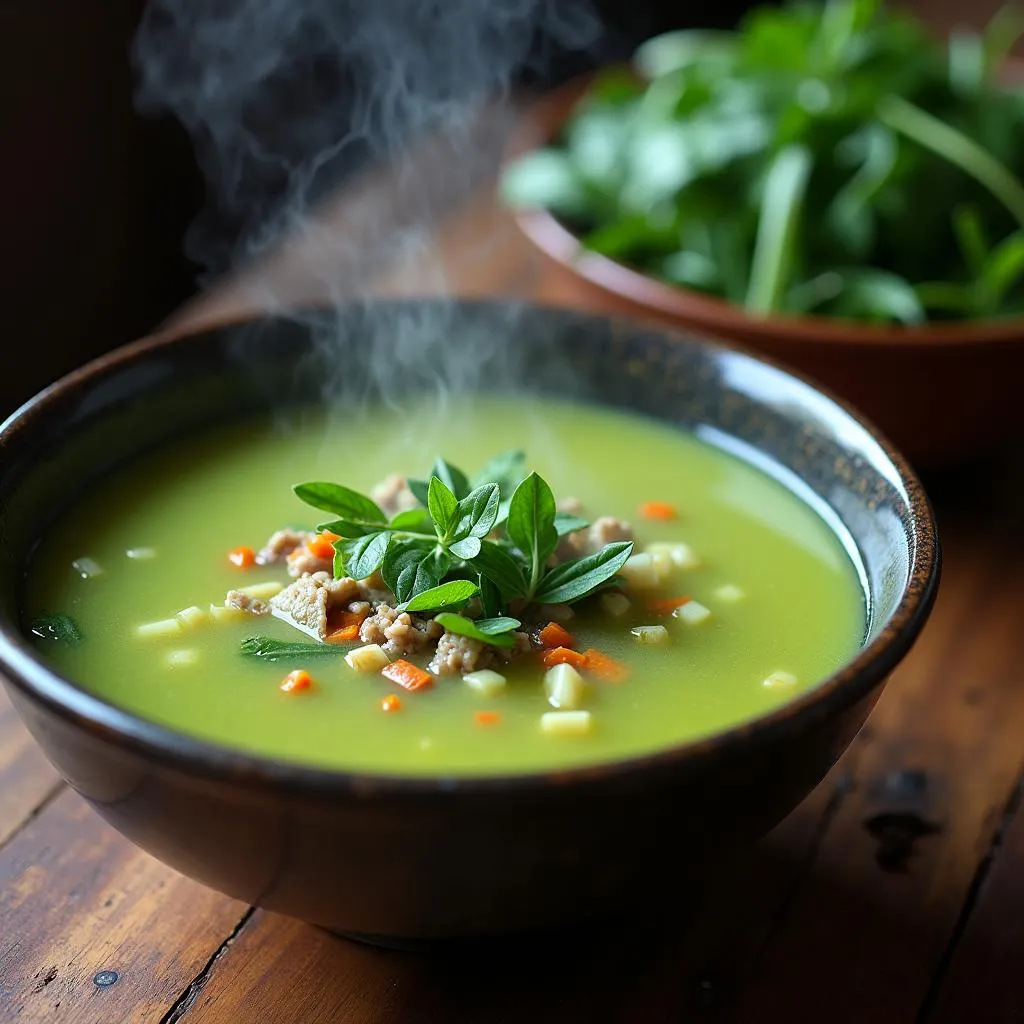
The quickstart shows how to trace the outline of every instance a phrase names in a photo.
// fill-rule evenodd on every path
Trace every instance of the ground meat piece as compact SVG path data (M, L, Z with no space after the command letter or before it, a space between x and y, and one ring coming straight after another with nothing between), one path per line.
M582 512L583 508L582 502L576 497L569 496L556 500L556 509L560 512L573 515L578 515Z
M231 590L226 594L225 606L237 608L251 615L258 616L269 614L272 607L265 601L254 597L239 590Z
M270 602L272 611L322 640L326 638L328 631L328 615L331 610L347 605L356 600L365 600L366 594L362 583L347 577L335 581L328 572L318 572L300 578L273 597Z
M594 553L610 543L632 541L636 538L633 529L629 523L608 516L604 516L597 519L591 526L587 534L587 541L589 552Z
M349 612L354 614L368 616L371 610L371 604L367 601L355 601L350 603L347 610Z
M298 548L302 547L316 535L308 532L289 529L283 529L274 533L256 556L256 564L265 565L274 564L287 557Z
M304 545L295 549L287 555L287 570L290 576L298 578L304 575L320 572L333 573L333 556L330 560L318 557Z
M365 619L360 628L360 640L366 644L379 644L387 654L402 657L418 653L438 639L443 631L441 626L432 619L421 619L406 612L399 612L388 604L380 603L374 613Z
M496 648L473 639L445 632L439 640L435 654L427 669L436 675L465 674L487 668L495 661Z
M373 488L371 496L381 509L391 518L401 512L415 509L419 503L409 488L405 477L398 474L392 474Z

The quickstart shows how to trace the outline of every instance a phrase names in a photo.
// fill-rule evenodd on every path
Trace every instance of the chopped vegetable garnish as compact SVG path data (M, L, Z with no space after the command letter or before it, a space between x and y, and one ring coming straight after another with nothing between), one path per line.
M297 660L309 657L330 656L341 653L337 646L318 642L284 641L258 635L247 638L243 641L240 648L241 653L247 656L264 658L270 662L285 658Z
M553 707L561 709L576 709L582 705L585 695L585 684L583 678L577 670L570 664L561 663L549 669L545 676L545 690L549 702Z
M574 648L576 642L574 636L558 623L552 621L539 631L538 637L544 648Z
M657 501L649 501L640 506L639 512L642 517L650 520L665 521L676 519L679 516L676 507L668 503Z
M618 618L622 617L628 613L632 605L629 599L622 593L613 592L601 595L601 605L606 614Z
M360 633L360 626L357 624L350 624L338 628L329 633L325 638L325 642L329 644L343 644L354 643L359 639Z
M239 592L251 597L259 599L267 599L274 596L281 591L285 587L282 583L275 581L268 581L262 583L254 584L241 588L237 588Z
M210 618L209 614L198 606L190 606L178 612L176 616L183 626L187 628L195 627L203 624Z
M236 621L240 621L248 617L244 611L236 606L223 604L219 605L211 603L210 605L209 612L212 619L217 622Z
M308 542L307 547L308 551L316 557L328 561L332 561L335 553L334 543L342 538L339 535L330 531L324 530Z
M693 599L688 596L681 596L681 597L659 600L653 600L648 603L648 608L653 611L663 615L671 615L678 609L690 603Z
M410 691L416 691L431 686L433 682L433 675L404 659L399 659L382 668L381 673L384 677Z
M72 561L72 567L77 574L83 579L91 579L103 574L105 570L94 559L87 557L83 557Z
M328 633L325 639L327 643L352 643L359 639L360 628L367 617L367 613L359 613L344 611L332 611L328 617Z
M683 569L691 569L698 568L701 564L700 559L690 546L681 542L658 542L647 545L645 552L656 557L656 564L660 565L660 559L656 556L667 556L675 567Z
M541 717L541 730L549 735L568 736L585 735L592 730L592 721L590 711L553 711L544 713Z
M500 713L494 711L484 710L474 712L474 718L477 724L484 726L492 726L498 724L501 719Z
M181 632L181 622L176 618L171 619L159 620L138 626L135 631L136 635L141 638L155 638L171 636Z
M228 554L228 559L232 564L241 569L248 569L255 565L256 553L253 548L246 546L241 546L231 550Z
M629 668L624 664L596 649L589 649L583 653L586 659L585 670L588 674L605 681L616 683L625 681L630 673Z
M634 627L631 631L632 635L642 644L653 645L667 643L669 639L669 635L667 629L662 625L655 625L651 626L644 626Z
M307 671L303 670L294 670L288 674L280 684L279 689L283 692L289 694L294 694L304 692L313 688L314 684L313 679Z
M700 625L712 617L711 611L704 605L696 601L692 600L675 609L672 613L673 617L680 619L692 626Z
M763 681L763 685L770 688L790 688L794 687L798 684L798 680L796 676L788 672L782 671L774 671Z
M492 670L480 670L468 674L463 677L466 684L484 696L493 696L505 689L507 682L505 677Z
M382 699L380 706L382 710L389 713L400 710L402 706L401 700L396 694L389 694Z
M543 658L543 664L548 667L564 664L570 665L576 668L582 668L587 664L587 656L565 647L559 647L545 651Z
M630 556L620 569L621 574L632 588L639 590L656 589L662 582L662 577L655 564L654 557L650 552Z
M380 645L370 644L350 651L345 656L346 663L356 671L365 672L379 672L391 663L388 656ZM330 645L322 645L330 649Z
M199 658L199 652L193 649L181 649L168 652L165 656L164 661L170 667L184 667L192 665L198 662Z

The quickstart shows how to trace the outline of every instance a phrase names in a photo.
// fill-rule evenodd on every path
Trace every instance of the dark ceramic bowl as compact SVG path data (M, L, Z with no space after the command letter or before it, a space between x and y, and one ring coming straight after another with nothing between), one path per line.
M216 328L200 334L145 340L91 364L39 395L0 427L0 661L16 708L59 771L114 827L167 864L231 896L347 933L410 941L556 927L665 900L768 831L819 782L862 724L888 675L906 654L928 616L938 580L938 556L933 520L921 488L900 457L846 409L794 376L739 351L630 324L565 311L503 304L408 302ZM869 592L869 621L863 649L849 665L781 710L703 741L597 767L494 778L409 778L357 775L274 761L203 742L149 722L86 692L42 662L19 628L19 599L28 555L58 507L119 464L165 439L211 422L266 408L269 399L297 401L323 396L324 351L345 366L348 385L364 396L378 381L364 354L409 330L427 330L446 347L463 338L478 380L518 379L520 387L564 393L571 380L579 393L686 427L712 428L831 516L861 554ZM423 386L408 376L391 373L389 386Z

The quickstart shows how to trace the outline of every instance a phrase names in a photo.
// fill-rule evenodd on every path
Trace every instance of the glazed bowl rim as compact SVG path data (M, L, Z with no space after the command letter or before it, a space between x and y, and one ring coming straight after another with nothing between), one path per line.
M881 631L848 662L807 691L778 708L702 738L619 759L559 768L474 775L455 772L422 775L338 769L279 759L197 737L143 717L91 693L50 666L29 643L16 622L0 619L0 673L21 695L44 706L68 724L162 767L259 791L326 794L338 793L377 794L528 792L548 784L598 784L611 778L678 770L756 744L795 735L858 702L880 685L912 646L929 615L937 589L941 560L933 511L920 481L899 452L870 424L844 402L808 378L740 345L644 324L627 317L614 317L534 303L517 303L540 311L585 318L630 330L645 330L669 342L680 340L720 356L741 356L784 374L826 399L880 447L908 498L910 526L908 582L892 615ZM125 366L179 344L200 343L223 328L278 319L274 313L257 311L209 318L196 326L174 326L117 348L62 377L19 407L0 426L0 452L17 445L19 431L33 431L33 421L55 405ZM500 308L511 304L506 300L456 299L460 308ZM426 297L378 300L387 305L437 300Z
M638 268L599 253L587 252L580 238L557 217L544 207L516 207L505 204L521 233L539 252L590 286L630 302L638 310L717 331L742 330L746 337L782 337L798 343L892 348L899 345L910 348L967 346L982 347L1019 345L1024 339L1024 315L900 326L870 323L812 314L753 315L735 302L662 280ZM501 166L501 175L518 157L549 143L569 118L572 103L582 98L582 91L599 74L600 70L582 73L541 94L527 105L511 135ZM1011 62L1024 75L1024 60ZM630 67L621 63L605 67Z

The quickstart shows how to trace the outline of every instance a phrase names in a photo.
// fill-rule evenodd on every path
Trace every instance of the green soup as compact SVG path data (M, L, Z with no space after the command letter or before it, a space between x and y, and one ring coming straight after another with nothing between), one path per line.
M152 452L87 492L45 538L30 568L24 609L27 623L42 612L72 616L83 638L76 644L42 638L38 644L57 668L96 694L145 718L227 746L319 766L397 774L481 774L535 770L625 758L712 734L772 710L819 682L852 656L863 639L866 609L857 569L835 533L811 508L770 476L699 438L639 417L583 405L487 397L413 411L397 429L372 416L327 421L314 415L232 426ZM379 674L354 672L341 656L269 661L242 656L240 646L254 632L283 640L308 640L276 617L226 621L205 614L170 637L137 635L138 626L173 616L182 608L220 604L229 588L276 580L290 582L282 565L238 570L226 555L240 545L258 546L284 524L309 528L321 520L290 491L298 480L335 479L365 491L390 472L421 476L438 453L472 471L498 451L525 448L530 463L560 495L578 497L588 518L609 514L632 522L638 552L651 544L685 542L700 563L676 568L658 591L632 594L628 613L612 618L599 598L587 599L564 624L580 650L594 647L630 669L622 683L587 676L582 697L591 725L577 736L546 732L540 722L549 707L540 657L527 656L500 670L508 685L485 696L454 675L418 692L407 693ZM689 595L711 613L700 623L653 612L651 602ZM316 684L301 694L281 692L281 678L294 669L308 669ZM679 512L670 520L644 518L637 510L647 502L667 503ZM665 643L640 643L634 627L664 625ZM381 703L390 694L400 695L401 709L385 713Z

